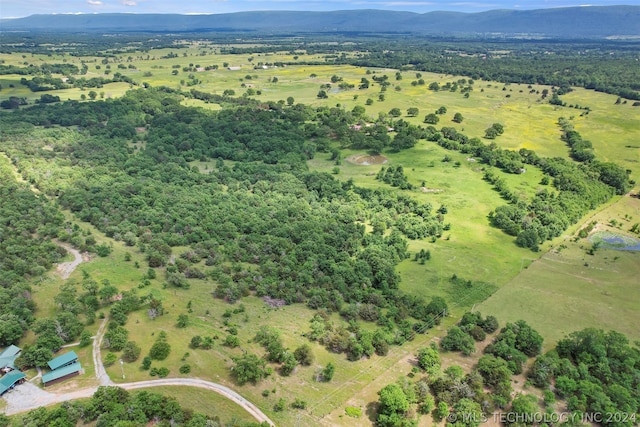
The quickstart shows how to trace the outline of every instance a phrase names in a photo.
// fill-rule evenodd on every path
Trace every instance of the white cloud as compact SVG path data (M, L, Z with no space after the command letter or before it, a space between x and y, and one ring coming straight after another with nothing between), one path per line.
M103 5L103 2L98 0L87 0L88 5L97 6Z
M137 6L137 2L134 0L121 0L121 3L126 6Z

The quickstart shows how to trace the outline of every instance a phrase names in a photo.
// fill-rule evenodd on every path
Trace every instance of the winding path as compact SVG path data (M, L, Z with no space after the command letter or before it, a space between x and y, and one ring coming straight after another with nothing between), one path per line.
M109 377L102 362L100 347L108 320L104 318L94 339L92 352L97 381L100 386L117 386L129 390L162 386L186 386L206 389L217 393L239 405L259 422L266 422L272 426L276 425L255 405L230 388L220 384L196 378L170 378L115 384ZM46 406L67 401L91 397L98 387L89 387L62 394L56 394L43 390L31 383L24 383L4 396L8 405L5 410L6 415L12 415L35 409L42 406Z

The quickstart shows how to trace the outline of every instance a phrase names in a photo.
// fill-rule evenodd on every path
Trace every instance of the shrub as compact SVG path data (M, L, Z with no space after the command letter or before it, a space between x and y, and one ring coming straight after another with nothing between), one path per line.
M282 398L280 398L273 408L274 412L283 412L286 407L286 401Z
M228 335L223 343L223 345L228 346L226 347L234 348L239 346L239 340L237 336L233 335Z
M362 412L360 408L349 406L348 405L345 409L345 412L347 416L354 418L359 418L362 414Z
M297 397L291 405L292 408L299 409L306 409L307 403L307 402L298 398Z
M123 352L122 357L124 361L129 362L133 362L138 359L141 352L141 348L133 341L128 341L123 348Z
M161 333L157 340L152 346L150 350L149 355L151 359L158 360L163 360L167 358L171 350L171 346L166 341L166 334Z
M143 370L147 370L151 367L152 361L152 359L148 356L147 356L143 359L141 367Z
M179 372L182 374L187 374L191 372L191 368L189 364L185 364L181 366L180 365Z
M104 365L108 367L109 366L113 365L117 360L117 356L113 353L112 352L108 352L105 357L104 360Z

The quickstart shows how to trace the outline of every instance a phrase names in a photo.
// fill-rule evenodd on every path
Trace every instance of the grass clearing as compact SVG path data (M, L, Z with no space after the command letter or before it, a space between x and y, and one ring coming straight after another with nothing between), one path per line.
M574 240L566 237L561 244L566 247L557 246L527 268L520 274L478 307L481 312L494 314L502 321L525 320L542 334L545 339L545 348L549 349L560 339L568 333L588 327L607 330L612 329L624 333L631 341L640 339L640 331L637 327L640 322L640 288L637 281L640 276L640 252L605 249L597 249L593 256L586 253L593 245L586 239ZM603 210L587 222L598 221L597 230L606 230L620 234L626 233L632 224L640 220L640 200L624 196L616 203ZM619 228L608 226L613 218L620 223Z

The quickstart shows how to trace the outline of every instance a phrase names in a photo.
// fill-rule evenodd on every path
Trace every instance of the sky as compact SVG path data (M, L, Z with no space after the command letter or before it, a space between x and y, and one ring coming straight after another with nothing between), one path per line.
M640 0L476 0L447 1L443 0L313 0L309 1L293 0L188 0L184 1L166 0L0 0L0 18L12 18L28 16L33 14L74 13L155 13L208 14L263 10L288 10L321 11L357 9L374 9L408 11L421 13L438 10L466 12L470 13L496 9L514 9L519 10L577 6L597 6L623 4L630 5L640 5Z

